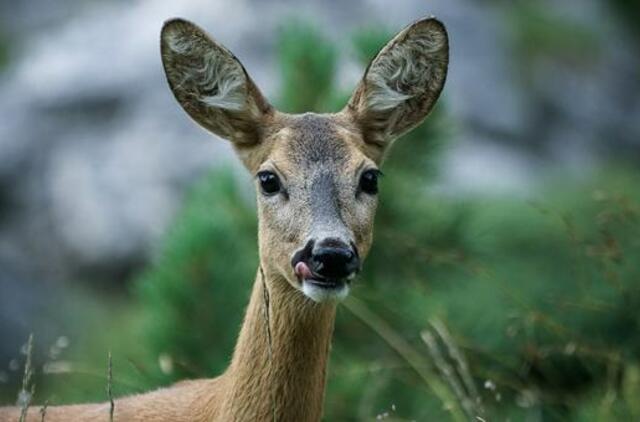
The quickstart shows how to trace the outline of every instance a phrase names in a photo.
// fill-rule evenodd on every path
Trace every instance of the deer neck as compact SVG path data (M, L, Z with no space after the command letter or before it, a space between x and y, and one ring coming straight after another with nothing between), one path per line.
M324 394L327 362L335 317L335 304L319 304L311 301L280 278L267 279L260 269L253 287L250 301L229 370L226 374L228 386L222 412L223 420L308 421L317 421L321 419Z

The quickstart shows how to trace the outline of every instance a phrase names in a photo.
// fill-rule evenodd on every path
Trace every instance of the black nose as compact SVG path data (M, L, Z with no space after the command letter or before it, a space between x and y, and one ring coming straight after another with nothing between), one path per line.
M353 274L359 270L359 258L354 246L352 247L339 240L333 239L327 239L318 243L312 251L310 262L312 272L320 276L331 279L340 279L345 278Z

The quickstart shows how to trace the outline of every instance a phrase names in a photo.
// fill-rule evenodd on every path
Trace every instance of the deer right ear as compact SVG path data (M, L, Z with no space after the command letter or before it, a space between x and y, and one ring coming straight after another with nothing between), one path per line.
M172 92L182 107L197 123L219 136L240 145L250 145L258 141L261 124L265 116L271 112L272 108L249 77L241 63L223 46L215 42L201 29L188 21L180 19L172 19L164 23L161 34L161 55L165 73Z
M429 113L439 96L444 85L448 67L448 37L444 25L434 18L425 18L410 25L394 37L376 56L369 65L361 81L352 96L345 110L362 130L367 143L377 149L376 157L378 161L394 140L419 124Z

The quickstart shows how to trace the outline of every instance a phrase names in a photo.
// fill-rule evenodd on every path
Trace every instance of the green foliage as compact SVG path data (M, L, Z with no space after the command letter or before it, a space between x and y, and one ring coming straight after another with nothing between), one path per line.
M10 41L2 29L0 27L0 72L6 68L9 63L10 57Z
M281 85L282 96L278 104L282 111L291 112L304 112L311 111L320 112L327 111L332 99L331 96L334 92L334 79L336 67L337 55L335 47L316 30L300 22L292 22L284 26L280 31L278 44L282 75Z
M352 41L354 49L354 52L359 61L365 66L371 61L385 44L391 39L392 33L380 26L370 27L364 28L354 34Z
M511 28L511 38L514 52L517 56L523 72L531 72L532 63L540 59L545 59L550 57L554 60L576 65L592 62L598 55L601 45L600 41L594 29L569 17L555 14L541 2L532 2L524 0L519 0L512 3L506 8L508 21Z
M608 0L612 8L619 16L619 17L636 36L636 41L640 43L640 29L637 22L640 20L640 5L638 2L626 0Z
M479 386L487 379L497 386L501 399L498 403L493 394L485 394L485 405L490 415L508 414L519 419L537 412L564 419L571 415L580 400L613 379L629 378L629 390L640 387L634 376L626 374L627 365L636 365L640 356L640 318L636 310L640 304L637 259L640 254L640 189L636 188L639 177L606 176L598 184L607 188L570 184L559 187L538 204L492 199L489 204L476 199L465 206L450 202L429 205L429 201L414 201L413 220L408 209L404 226L389 226L378 221L378 235L364 277L368 284L365 292L360 292L384 318L401 329L418 344L417 333L435 317L445 322L467 354ZM627 411L628 402L621 399L610 403L609 412ZM399 386L381 392L381 397L405 396ZM390 244L383 236L401 234L405 237ZM619 394L620 384L615 380L610 386L612 395ZM360 347L367 349L366 339L361 338Z
M159 256L156 264L137 283L138 296L147 312L144 328L150 349L155 351L155 358L165 359L165 381L219 373L226 367L236 338L257 266L257 231L255 210L240 194L230 171L216 171L213 176L196 188L190 202L166 239L166 246Z

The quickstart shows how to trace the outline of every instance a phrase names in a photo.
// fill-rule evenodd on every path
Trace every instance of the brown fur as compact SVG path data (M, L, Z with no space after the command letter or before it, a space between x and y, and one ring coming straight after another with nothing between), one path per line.
M217 378L182 382L157 391L116 399L114 419L118 421L317 421L321 419L327 365L336 309L335 301L315 302L305 295L291 265L291 256L316 235L331 236L337 233L355 244L363 260L370 248L377 197L358 192L360 174L367 169L376 169L393 139L416 125L427 115L439 95L445 80L448 58L447 34L440 22L424 18L403 30L373 60L345 110L331 115L306 114L289 115L278 112L265 100L240 63L229 51L191 23L181 20L168 21L163 28L161 51L168 82L176 98L188 114L202 126L232 142L239 157L252 174L266 169L278 174L285 190L277 195L262 195L258 186L258 208L260 263L250 300L231 363L226 372ZM108 421L110 408L109 403L48 407L46 421ZM19 408L0 408L0 421L18 420ZM28 421L41 420L36 408L31 408Z

